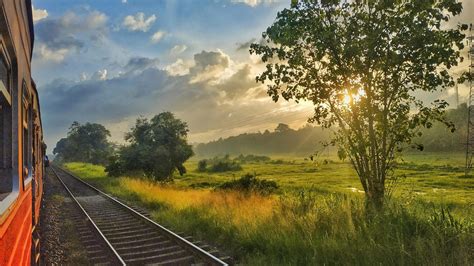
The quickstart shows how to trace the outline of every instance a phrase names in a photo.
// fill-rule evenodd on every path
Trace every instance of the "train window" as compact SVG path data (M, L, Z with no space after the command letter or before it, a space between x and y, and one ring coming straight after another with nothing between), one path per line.
M8 86L9 84L9 71L8 66L3 57L1 57L0 60L0 81L4 84L2 84L8 93L10 94L10 86Z
M9 68L4 57L0 55L0 202L4 199L11 193L13 188L12 169L12 117L12 104L10 92L11 92Z
M31 180L32 176L32 148L31 150L32 144L31 138L32 132L31 121L31 117L30 99L27 87L26 88L26 83L23 83L22 91L23 99L22 109L23 143L22 162L23 160L23 179L24 185Z

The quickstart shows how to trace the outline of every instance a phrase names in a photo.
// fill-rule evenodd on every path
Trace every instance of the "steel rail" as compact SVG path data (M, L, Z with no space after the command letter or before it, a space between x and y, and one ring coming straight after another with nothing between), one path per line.
M115 249L107 239L83 207L78 201L74 195L60 177L57 173L53 166L51 169L53 171L57 178L80 209L87 219L93 226L96 232L107 245L111 252L121 265L126 265L126 264Z
M227 266L228 264L184 238L175 233L133 209L119 200L102 191L90 184L81 179L74 174L67 170L56 166L52 167L56 167L67 174L88 187L94 190L100 194L111 200L134 215L138 217L151 224L164 233L175 240L177 244L194 254L200 258L204 261L213 265L218 265Z

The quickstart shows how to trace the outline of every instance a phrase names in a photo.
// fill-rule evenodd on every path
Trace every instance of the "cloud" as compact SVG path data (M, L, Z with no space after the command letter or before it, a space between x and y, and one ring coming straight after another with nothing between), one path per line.
M128 73L140 71L142 71L149 68L157 68L159 64L159 60L156 58L137 57L134 57L130 58L126 65L124 67L124 71Z
M251 44L255 42L256 40L256 38L252 38L252 39L246 42L242 43L238 43L236 44L237 46L237 51L244 50L249 50Z
M261 4L270 4L279 2L279 0L231 0L231 3L240 3L253 7L255 7Z
M61 48L53 50L48 47L47 45L43 44L39 44L35 51L36 51L36 55L43 59L47 61L50 61L58 63L64 60L64 59L66 55L69 51L69 49L65 48Z
M140 12L139 12L134 15L129 15L125 17L122 23L122 25L130 31L138 31L147 32L155 21L156 21L156 16L153 14L147 18L146 18L144 13Z
M182 53L187 50L187 46L183 44L184 45L176 45L170 50L170 54L173 55L177 55Z
M92 41L96 42L102 40L108 31L106 24L108 17L104 14L97 11L87 11L89 12L79 14L72 12L68 12L60 18L54 19L46 19L39 21L35 27L35 30L38 43L35 48L35 56L40 60L58 63L63 61L67 55L73 52L79 52L85 47L86 43Z
M165 69L168 73L169 75L174 76L181 76L189 74L189 70L194 64L194 62L192 61L184 61L182 58L178 59L173 63L165 67Z
M223 72L227 69L230 64L230 57L219 50L217 51L203 51L200 53L194 55L195 64L190 70L191 79L190 82L193 83L206 82L210 82L215 81L221 78Z
M43 113L45 128L57 134L48 134L48 144L52 147L65 131L73 120L84 122L88 121L106 124L112 132L115 141L123 141L124 130L128 130L139 115L151 116L160 112L168 110L176 113L178 117L188 122L192 131L200 141L224 134L221 131L222 127L231 126L244 117L251 117L258 113L271 111L274 104L270 98L254 92L262 89L253 79L252 65L246 64L236 64L222 51L203 51L194 55L193 61L180 59L160 70L157 58L132 57L122 67L122 73L111 77L105 68L93 74L90 79L85 78L75 82L62 80L57 80L41 87ZM268 106L262 103L262 99L267 100ZM236 132L229 130L226 135ZM229 113L234 114L230 118ZM245 129L239 126L239 130Z
M251 88L257 87L261 87L261 85L256 83L254 76L251 75L251 66L248 64L243 64L245 65L241 68L227 79L226 79L221 83L216 86L221 91L225 92L226 98L230 99L234 99L244 97L249 92L251 92ZM252 96L259 96L257 94ZM260 91L265 91L264 89Z
M32 7L33 19L34 24L35 23L48 17L48 13L46 9L35 9L33 5Z
M107 80L107 76L108 72L107 69L101 69L103 70L99 70L92 75L91 79L94 80Z
M153 43L157 43L164 37L166 33L163 31L158 31L154 33L151 37L152 44Z

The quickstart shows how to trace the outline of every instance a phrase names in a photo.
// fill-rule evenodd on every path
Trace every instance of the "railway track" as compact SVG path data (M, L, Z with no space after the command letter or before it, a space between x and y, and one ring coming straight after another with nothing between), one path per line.
M63 185L79 208L94 233L87 235L85 241L93 246L95 259L90 261L98 264L125 265L228 265L214 252L209 252L153 221L145 215L83 181L72 174L52 164L51 170ZM83 231L89 231L84 226ZM82 229L78 229L80 234Z

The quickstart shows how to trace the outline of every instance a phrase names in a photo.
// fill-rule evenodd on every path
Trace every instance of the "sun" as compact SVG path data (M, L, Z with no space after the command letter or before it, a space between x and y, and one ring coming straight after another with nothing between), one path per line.
M343 97L342 102L344 106L348 106L352 104L353 103L358 103L366 94L364 89L360 88L359 88L357 92L351 94L347 89L345 92Z

